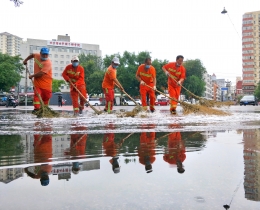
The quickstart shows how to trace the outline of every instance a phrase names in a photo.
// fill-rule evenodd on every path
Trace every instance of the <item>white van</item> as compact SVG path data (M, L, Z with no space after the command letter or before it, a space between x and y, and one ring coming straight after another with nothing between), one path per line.
M98 98L89 98L88 100L90 105L91 104L92 106L96 106L101 105L100 99ZM85 105L88 106L87 102Z

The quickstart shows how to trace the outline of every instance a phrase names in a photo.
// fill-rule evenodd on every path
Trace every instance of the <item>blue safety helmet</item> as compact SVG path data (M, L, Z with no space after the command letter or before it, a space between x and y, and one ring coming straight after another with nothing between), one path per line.
M46 180L42 179L40 181L42 186L46 186L49 185L49 179Z
M43 54L49 54L49 49L44 47L42 48L41 49L40 53Z

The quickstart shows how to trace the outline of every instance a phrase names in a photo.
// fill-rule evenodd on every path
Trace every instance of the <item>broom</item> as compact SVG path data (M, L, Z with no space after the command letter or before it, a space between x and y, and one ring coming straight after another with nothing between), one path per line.
M128 117L132 117L136 116L139 112L143 111L143 108L132 98L129 94L124 91L126 90L121 90L125 95L135 103L136 107L131 111L126 112L125 111L124 116ZM117 87L119 86L115 83Z
M95 113L99 115L100 114L103 112L96 109L96 108L89 103L89 101L87 101L87 100L77 88L71 81L69 78L69 80L70 84L74 87L72 88L76 88L75 89L85 101L95 112Z
M49 109L48 105L45 105L40 95L35 87L33 79L31 79L33 87L40 101L41 106L40 109L35 112L35 115L39 118L44 118L42 117L48 118L59 117L60 114L54 111L50 108ZM26 70L29 76L30 76L30 73L28 69L28 67L26 64Z
M233 102L220 102L212 100L208 100L204 98L198 96L193 93L186 88L182 85L180 83L180 86L190 94L190 95L199 100L199 102L202 106L211 107L218 106L216 107L225 106L229 106L233 104ZM177 84L177 82L174 77L173 75L169 75L171 79L173 79Z
M155 91L174 101L178 102L182 106L184 115L185 114L196 113L205 114L222 115L227 115L229 114L223 111L219 110L218 110L205 106L195 104L191 104L181 101L178 100L169 96L168 96L164 93L156 89ZM148 87L152 89L153 89L152 87L146 84L144 85Z

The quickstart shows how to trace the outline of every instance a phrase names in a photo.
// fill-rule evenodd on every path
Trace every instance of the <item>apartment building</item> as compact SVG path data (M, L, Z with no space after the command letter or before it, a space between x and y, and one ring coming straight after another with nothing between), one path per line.
M99 48L99 45L74 42L70 41L70 36L66 35L58 35L57 39L48 40L32 39L28 39L21 44L21 57L24 59L29 55L33 53L39 53L42 47L48 47L50 50L49 58L50 58L52 62L53 72L53 78L59 80L63 80L62 73L65 67L70 63L71 63L71 59L73 55L85 54L89 54L93 55L102 56L101 51ZM30 80L26 80L25 79L26 74L24 71L23 77L20 82L20 89L22 93L26 85L26 81L27 81L27 92L32 92L32 84ZM28 67L31 74L34 70L33 59L28 62ZM62 92L69 92L69 87L66 85L61 87Z
M254 11L256 12L251 12L245 13L243 16L242 27L242 60L243 64L242 77L243 77L242 82L242 86L243 94L253 94L260 80L260 53L259 55L260 47L260 11Z
M15 35L11 34L7 32L2 32L4 33L0 33L0 52L4 54L8 54L12 56L19 55L20 53L20 47L22 40L23 39Z

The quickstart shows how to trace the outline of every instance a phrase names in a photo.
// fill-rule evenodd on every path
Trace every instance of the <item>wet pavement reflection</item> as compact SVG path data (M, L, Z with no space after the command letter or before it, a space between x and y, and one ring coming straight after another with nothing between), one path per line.
M175 129L175 132L154 132L155 124L145 124L138 126L141 132L121 133L115 133L116 125L112 123L105 125L106 133L89 134L87 126L77 122L71 123L68 130L73 131L69 134L53 134L51 123L34 122L34 134L0 135L0 201L1 209L53 209L260 209L260 172L260 129L201 131L193 131L179 132L179 124L170 124L168 129Z

